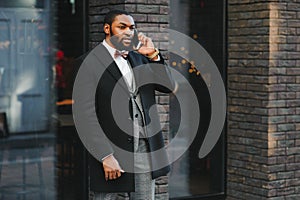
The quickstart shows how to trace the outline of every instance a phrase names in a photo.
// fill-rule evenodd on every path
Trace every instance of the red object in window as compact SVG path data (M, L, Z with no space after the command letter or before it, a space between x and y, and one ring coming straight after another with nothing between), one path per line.
M62 50L58 50L56 53L56 61L57 61L55 66L56 74L56 87L61 88L65 88L66 86L65 78L63 72L63 68L64 52Z
M64 57L64 52L60 50L58 50L56 54L56 59L58 60L62 60Z

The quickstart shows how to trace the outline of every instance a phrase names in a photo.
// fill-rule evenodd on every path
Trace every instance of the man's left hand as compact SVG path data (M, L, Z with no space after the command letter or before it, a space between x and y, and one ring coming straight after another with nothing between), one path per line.
M154 43L153 43L151 38L146 36L146 35L142 34L144 33L139 32L138 34L138 38L139 40L142 44L142 45L138 50L139 53L146 56L153 54L155 51Z

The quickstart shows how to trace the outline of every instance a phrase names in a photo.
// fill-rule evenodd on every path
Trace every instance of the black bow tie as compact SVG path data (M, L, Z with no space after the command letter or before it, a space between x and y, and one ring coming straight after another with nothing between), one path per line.
M128 54L129 52L125 50L119 51L120 50L116 50L114 56L114 58L118 58L116 57L121 56L125 59L127 59Z

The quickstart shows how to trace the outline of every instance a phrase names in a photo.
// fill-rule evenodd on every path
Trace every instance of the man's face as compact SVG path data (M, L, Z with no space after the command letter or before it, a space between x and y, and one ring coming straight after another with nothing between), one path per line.
M128 50L132 49L132 40L134 33L135 26L133 18L131 16L122 14L123 15L120 15L116 16L112 24L109 29L109 33L107 37L115 48L119 50Z

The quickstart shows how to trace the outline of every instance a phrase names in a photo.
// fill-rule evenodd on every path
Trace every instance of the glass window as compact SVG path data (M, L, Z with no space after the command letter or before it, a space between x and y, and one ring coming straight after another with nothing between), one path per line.
M200 121L197 135L189 149L176 162L172 164L172 170L169 177L169 194L171 199L179 198L186 199L186 197L202 197L212 195L219 195L224 193L224 186L225 182L224 177L225 170L224 159L224 132L218 142L210 153L205 158L201 159L197 156L207 130L210 123L211 109L211 101L208 89L211 85L205 83L203 79L210 80L210 74L203 74L195 68L192 63L188 63L181 57L172 53L170 56L170 63L174 68L186 77L196 94L198 99L198 105L200 109ZM170 27L189 36L198 42L210 55L216 64L224 79L225 65L225 42L224 40L225 36L224 25L225 18L224 9L225 5L224 1L214 0L175 0L170 2L171 9L170 20ZM176 133L182 114L179 110L189 113L191 118L196 106L190 103L180 106L186 107L179 109L179 105L175 96L171 96L170 101L170 128L171 140ZM190 124L186 124L185 131L189 131ZM192 51L192 49L188 49L185 51Z
M55 129L53 117L55 113L53 107L52 91L51 87L52 83L52 67L51 46L52 25L49 21L50 16L49 8L39 9L30 5L37 5L37 1L1 1L0 6L0 99L0 199L29 199L33 200L48 199L55 199L56 195L55 180L55 159ZM28 7L27 9L19 8L21 7Z
M1 0L0 3L0 7L15 7L32 8L44 8L44 0Z

